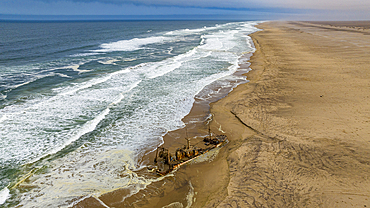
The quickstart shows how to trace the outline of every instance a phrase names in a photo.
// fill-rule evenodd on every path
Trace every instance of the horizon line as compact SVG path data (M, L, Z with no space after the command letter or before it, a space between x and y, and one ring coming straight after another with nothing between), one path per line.
M252 18L248 15L218 14L185 14L159 15L43 15L5 14L0 14L0 21L105 21L110 20L108 21L137 20L226 20L237 20L244 21L248 20L251 21L264 20L259 18Z

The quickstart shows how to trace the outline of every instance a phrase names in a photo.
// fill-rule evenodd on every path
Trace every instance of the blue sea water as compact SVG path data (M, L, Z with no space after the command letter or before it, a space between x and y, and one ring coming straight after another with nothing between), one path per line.
M84 22L0 22L0 200L2 206L46 207L51 206L66 207L86 196L97 195L122 187L129 187L134 194L154 181L134 172L146 165L140 163L140 158L163 143L162 137L166 132L184 127L182 118L190 112L195 98L208 99L217 94L219 90L204 89L211 84L217 82L217 88L230 87L230 80L239 80L241 84L246 79L232 75L238 70L239 58L245 53L254 51L248 34L257 31L254 22L191 21L88 21Z

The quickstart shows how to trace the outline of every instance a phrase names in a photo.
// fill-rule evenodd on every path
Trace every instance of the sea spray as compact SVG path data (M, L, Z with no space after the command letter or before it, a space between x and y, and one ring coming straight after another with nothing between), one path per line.
M10 192L8 188L6 187L0 191L0 205L5 203L5 202L10 196Z

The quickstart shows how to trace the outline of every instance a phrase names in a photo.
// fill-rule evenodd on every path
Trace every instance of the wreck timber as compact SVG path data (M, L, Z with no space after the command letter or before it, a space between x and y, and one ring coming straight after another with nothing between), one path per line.
M186 164L204 154L214 149L222 146L228 142L226 135L218 135L212 138L211 133L208 137L204 138L203 141L205 148L196 147L190 145L190 139L186 138L187 142L187 145L181 148L178 148L175 152L175 154L171 154L169 150L165 148L161 147L157 148L155 157L154 162L156 166L152 168L159 176L164 176L172 172L180 167L185 164Z

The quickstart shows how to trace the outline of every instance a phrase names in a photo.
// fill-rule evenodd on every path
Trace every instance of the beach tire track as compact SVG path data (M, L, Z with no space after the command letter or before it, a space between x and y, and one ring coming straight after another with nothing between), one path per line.
M357 152L351 151L351 147L342 145L336 145L335 141L327 140L321 140L320 144L316 141L310 145L304 144L299 144L285 140L281 140L260 135L256 135L245 140L241 146L231 153L228 159L230 171L230 181L228 187L228 196L220 203L218 207L325 207L332 202L331 196L326 193L328 189L332 191L339 188L337 184L339 182L344 186L352 190L347 195L353 194L353 187L359 188L360 184L356 180L370 183L366 174L370 169L368 164L361 163L365 158L370 159L368 155L362 155ZM352 169L362 170L355 180L348 180ZM366 151L364 148L361 152ZM344 154L337 154L341 152Z

